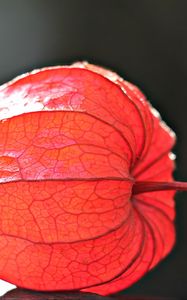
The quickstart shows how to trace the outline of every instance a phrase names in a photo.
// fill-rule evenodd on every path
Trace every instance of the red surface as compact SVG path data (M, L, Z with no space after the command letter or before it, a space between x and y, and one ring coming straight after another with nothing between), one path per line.
M83 291L98 293L102 295L110 294L128 287L140 278L170 252L175 240L174 219L175 215L174 204L174 191L160 191L132 195L132 188L135 181L172 181L172 173L174 165L170 152L175 140L173 132L163 123L142 94L137 88L110 71L84 63L77 63L70 67L58 67L42 69L20 77L0 88L0 211L1 215L0 226L0 277L21 287L43 291L79 289Z

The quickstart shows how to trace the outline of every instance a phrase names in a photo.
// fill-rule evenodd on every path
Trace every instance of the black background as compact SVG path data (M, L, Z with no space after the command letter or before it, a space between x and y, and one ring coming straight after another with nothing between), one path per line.
M0 0L0 83L3 83L24 72L40 67L59 64L65 64L80 60L86 60L115 70L126 79L138 85L146 94L156 108L160 111L163 118L176 132L178 137L178 143L174 150L177 155L177 170L174 176L179 180L187 179L186 173L187 163L187 107L186 84L187 77L186 73L187 67L187 1L176 0L142 0L132 1L78 0ZM187 253L187 198L186 193L181 193L176 196L178 241L172 253L157 267L132 287L122 293L133 295L172 296L187 299Z

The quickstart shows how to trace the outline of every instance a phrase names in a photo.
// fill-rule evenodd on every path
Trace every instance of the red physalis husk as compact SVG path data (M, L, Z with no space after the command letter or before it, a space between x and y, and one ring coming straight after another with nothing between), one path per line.
M113 72L85 63L77 63L71 66L52 67L34 71L17 78L0 88L0 207L1 211L0 238L0 277L20 287L44 291L67 290L79 290L98 293L104 295L119 291L131 285L151 269L169 253L175 242L174 220L175 216L174 199L175 189L172 185L174 164L173 155L170 151L175 141L175 135L160 119L159 114L151 106L138 88L122 79ZM157 191L155 182L169 182L171 190L162 187Z

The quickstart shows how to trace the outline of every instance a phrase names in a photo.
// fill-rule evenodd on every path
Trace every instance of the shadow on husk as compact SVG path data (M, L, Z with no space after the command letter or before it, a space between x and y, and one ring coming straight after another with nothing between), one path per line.
M147 296L130 296L126 295L120 296L115 295L109 296L101 296L96 294L77 292L39 292L16 288L6 293L4 296L0 297L0 300L116 300L168 300L178 300L175 298L151 297Z
M89 293L73 292L43 292L31 291L29 290L16 288L6 293L4 296L0 297L0 300L112 300L113 298L108 297L104 297L94 294Z

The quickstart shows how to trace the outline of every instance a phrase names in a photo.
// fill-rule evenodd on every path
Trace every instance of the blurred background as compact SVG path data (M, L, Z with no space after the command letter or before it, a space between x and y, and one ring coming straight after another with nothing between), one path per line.
M15 76L33 69L45 66L68 64L78 60L84 60L113 69L126 79L133 82L141 88L156 108L160 111L163 118L175 131L178 137L178 141L174 151L177 155L177 169L174 176L179 180L187 180L187 85L187 1L177 0L116 0L112 1L103 0L0 0L0 83L2 84ZM163 262L136 284L121 294L132 295L145 295L175 297L187 299L187 195L179 192L176 198L177 214L176 224L177 228L177 243L174 250Z

